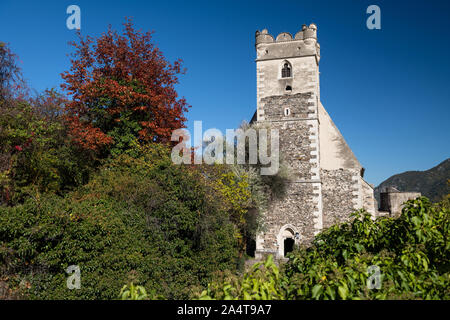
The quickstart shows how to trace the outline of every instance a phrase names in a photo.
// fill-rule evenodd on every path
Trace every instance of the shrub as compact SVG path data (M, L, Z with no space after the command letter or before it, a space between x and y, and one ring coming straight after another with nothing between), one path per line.
M427 198L422 197L407 202L399 219L381 218L373 221L367 212L359 211L354 214L351 222L333 226L319 234L311 247L299 249L290 254L289 261L283 266L280 276L274 266L262 276L258 264L241 278L221 279L211 283L206 291L199 295L201 299L222 299L226 298L241 299L275 298L298 299L450 299L449 245L448 241L450 221L448 207L441 205L432 205ZM368 289L373 279L369 266L377 266L380 271L380 288ZM262 285L270 285L270 294L261 295ZM272 266L271 258L264 263Z
M82 152L72 144L66 133L66 128L60 116L61 109L64 102L63 97L53 90L49 90L34 99L26 100L16 100L3 106L0 115L0 189L4 202L11 205L23 202L28 197L34 197L39 193L51 193L62 194L86 182L92 169L93 161L86 152Z
M237 243L234 237L235 228L219 201L215 200L202 175L195 171L171 164L169 151L163 146L155 145L140 150L140 157L134 158L124 154L108 163L95 175L90 183L65 197L47 196L34 200L29 199L23 204L10 208L0 207L0 261L3 275L8 277L11 288L19 288L22 281L31 284L22 290L26 297L44 299L115 299L124 284L132 282L140 284L167 298L187 298L197 288L206 286L213 273L218 270L235 270L237 254ZM66 286L66 268L71 265L79 265L81 272L81 289L68 290Z
M153 291L148 293L146 289L142 286L137 285L136 287L132 282L130 285L124 285L121 290L119 296L120 300L151 300L164 299L162 298L164 297L156 295Z
M229 276L222 281L214 282L208 286L208 288L201 293L199 297L200 300L209 300L213 299L226 300L235 300L239 299L250 300L276 300L285 298L284 293L280 286L281 284L281 277L280 272L273 260L273 256L269 255L267 259L263 262L254 264L249 272L245 273L242 279L238 279L237 277Z
M449 282L448 255L449 209L444 207L438 209L430 203L428 199L423 197L407 202L399 219L383 218L373 221L367 213L361 211L354 214L354 220L350 223L335 226L325 231L317 237L312 248L295 252L291 257L286 267L286 273L290 286L288 292L289 298L308 299L399 299L407 298L416 299L449 299L448 286ZM381 274L381 289L369 290L367 286L369 275L368 268L373 265L379 266Z

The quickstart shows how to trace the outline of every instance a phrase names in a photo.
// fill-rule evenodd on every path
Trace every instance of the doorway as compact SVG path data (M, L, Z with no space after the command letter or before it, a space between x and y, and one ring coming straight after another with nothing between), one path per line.
M288 238L284 239L284 254L285 258L286 256L289 252L292 252L294 248L295 240L292 238Z

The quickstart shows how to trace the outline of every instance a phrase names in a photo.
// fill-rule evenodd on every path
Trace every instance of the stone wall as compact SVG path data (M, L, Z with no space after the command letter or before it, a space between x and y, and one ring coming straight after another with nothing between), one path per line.
M314 94L310 91L305 93L290 94L266 97L262 99L262 107L261 109L265 115L266 120L274 121L278 121L282 120L285 121L301 119L307 119L315 115L315 103L312 98ZM285 115L284 111L289 108L289 115Z
M363 208L372 215L373 218L376 218L377 210L378 205L374 196L374 190L373 186L368 183L361 177L361 179L363 190Z
M357 173L355 170L348 169L328 170L321 169L322 190L323 210L323 227L327 228L337 223L341 222L348 221L350 213L354 212L357 207L358 195L353 194L358 190L358 184L354 178Z
M264 218L263 228L264 232L260 234L257 240L257 254L266 253L272 253L278 256L282 256L283 248L282 240L279 236L284 226L291 226L293 236L297 231L300 237L298 240L299 243L308 244L314 239L314 217L313 213L318 204L313 201L314 186L310 183L290 183L287 188L287 192L283 199L277 199L272 201L271 205Z
M316 142L311 132L317 123L317 120L313 120L315 113L314 95L310 91L309 93L267 97L262 100L264 112L271 128L279 130L280 144L280 152L283 158L290 168L292 180L311 180L313 176L313 168L318 168L316 161L309 161L312 159L317 159L317 146L311 143ZM290 115L284 116L284 108L290 108Z
M307 92L266 97L261 100L261 107L265 116L265 122L270 123L270 128L279 130L280 152L289 169L289 183L286 194L283 199L274 199L264 219L264 228L265 232L260 234L257 239L257 255L272 253L279 257L283 255L283 238L288 237L293 237L298 233L297 243L309 244L313 239L315 234L321 229L322 216L321 186L319 172L317 101L314 92ZM289 115L284 112L285 108L290 110Z
M390 212L389 213L390 216L396 217L400 215L403 207L403 205L406 201L414 199L421 196L421 193L415 192L402 192L396 191L392 192L390 191L388 192L384 192L380 193L380 211Z

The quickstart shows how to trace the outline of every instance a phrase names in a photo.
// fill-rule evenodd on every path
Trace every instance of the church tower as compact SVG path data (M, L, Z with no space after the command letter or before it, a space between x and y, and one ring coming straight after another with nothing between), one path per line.
M284 199L275 199L263 219L264 223L263 230L256 238L256 259L271 253L280 259L293 249L294 244L309 243L323 228L346 219L351 212L366 206L375 214L372 186L368 185L362 178L364 170L323 107L320 102L319 70L320 46L317 40L317 26L311 23L309 26L303 25L302 29L293 36L286 32L280 33L275 39L266 29L256 32L257 108L253 121L269 123L272 128L279 130L280 153L290 170L290 179Z

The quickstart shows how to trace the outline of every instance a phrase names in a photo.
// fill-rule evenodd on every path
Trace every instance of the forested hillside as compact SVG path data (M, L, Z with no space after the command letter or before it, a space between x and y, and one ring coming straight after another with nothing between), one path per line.
M395 175L382 182L379 186L374 189L375 196L379 204L379 194L381 190L387 187L393 187L400 191L420 192L424 196L435 202L442 200L444 196L449 193L448 181L450 180L450 157L438 165L426 171L409 171Z

